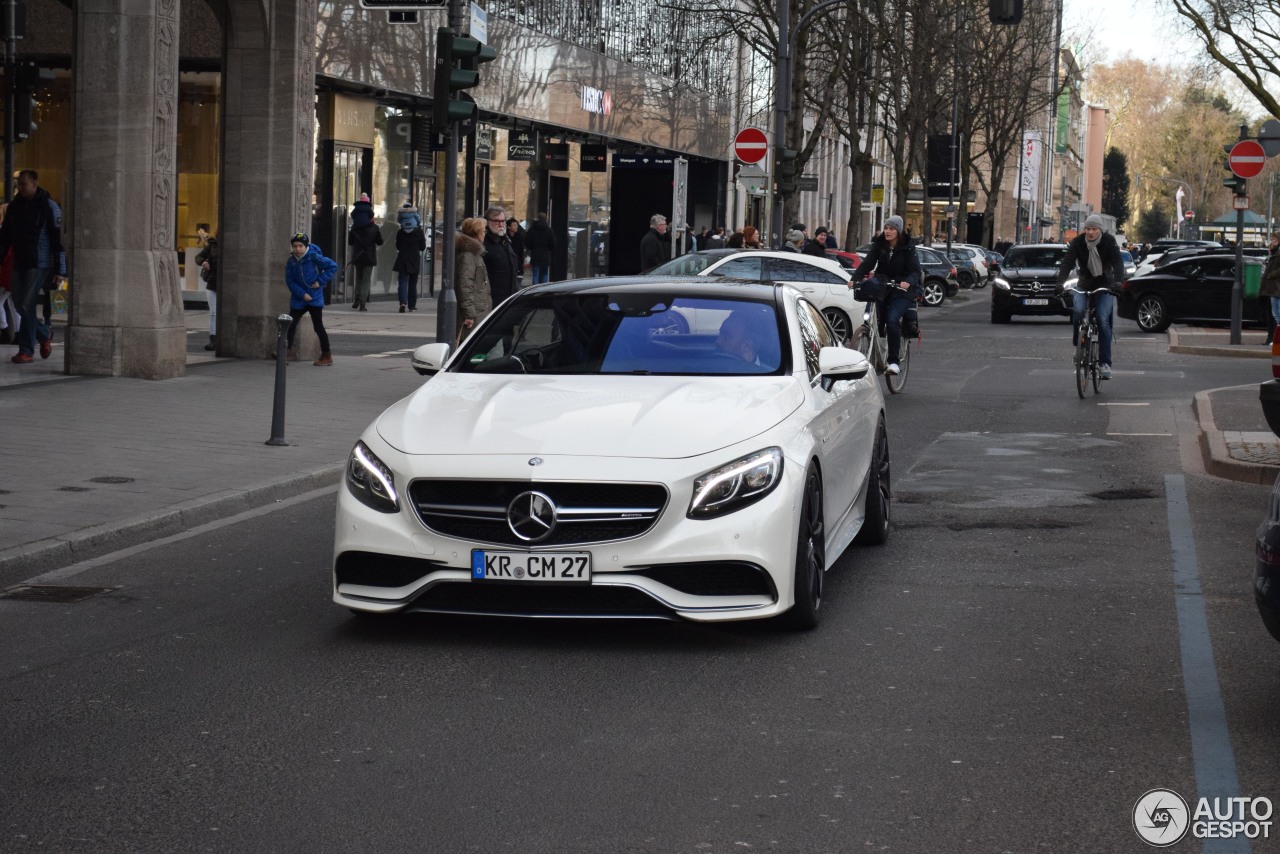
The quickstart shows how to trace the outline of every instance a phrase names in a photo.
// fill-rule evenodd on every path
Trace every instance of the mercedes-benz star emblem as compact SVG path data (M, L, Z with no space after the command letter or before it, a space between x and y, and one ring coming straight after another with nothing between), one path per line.
M1037 281L1032 283L1031 289L1032 293L1038 293L1040 290L1041 284Z
M528 460L528 465L535 467L543 464L544 460L540 457L534 457Z
M520 540L532 543L542 541L551 535L557 523L557 509L551 498L541 492L527 491L516 496L508 506L507 519L510 529Z

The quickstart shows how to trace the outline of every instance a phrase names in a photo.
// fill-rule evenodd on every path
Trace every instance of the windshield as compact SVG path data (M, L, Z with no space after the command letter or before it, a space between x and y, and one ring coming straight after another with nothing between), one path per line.
M1068 251L1066 246L1061 247L1012 247L1005 257L1004 266L1009 268L1022 267L1057 267L1063 260Z
M772 304L720 297L677 296L652 292L620 292L616 294L539 294L513 301L462 344L462 355L451 370L467 373L592 374L756 375L781 373L783 350L777 315Z

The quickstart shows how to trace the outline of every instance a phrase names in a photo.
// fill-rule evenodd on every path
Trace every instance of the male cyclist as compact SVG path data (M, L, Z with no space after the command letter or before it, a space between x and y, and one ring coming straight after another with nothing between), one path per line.
M873 239L871 249L853 274L851 287L872 272L888 286L882 301L880 316L887 326L888 338L888 359L887 374L900 374L899 360L902 336L900 322L906 311L915 305L917 298L923 295L919 262L909 233L904 230L902 217L895 215L886 219L882 232Z
M1058 273L1058 282L1062 285L1070 276L1073 269L1078 269L1078 280L1074 294L1072 346L1077 347L1080 327L1086 312L1088 292L1095 289L1117 287L1125 278L1123 261L1117 241L1112 235L1104 232L1102 217L1092 213L1085 220L1083 232L1071 241ZM1112 332L1114 296L1108 292L1095 296L1095 309L1099 334L1099 369L1102 380L1112 379Z

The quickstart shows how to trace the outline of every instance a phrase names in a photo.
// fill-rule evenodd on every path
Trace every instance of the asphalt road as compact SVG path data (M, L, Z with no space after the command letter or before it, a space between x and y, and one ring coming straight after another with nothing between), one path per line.
M332 491L76 568L57 582L115 589L74 604L0 601L0 793L0 851L857 852L1145 851L1131 824L1135 800L1155 786L1193 794L1280 797L1279 648L1260 626L1250 596L1253 530L1264 512L1268 489L1209 478L1200 471L1189 404L1194 390L1241 383L1242 361L1174 355L1121 320L1114 379L1097 398L1076 398L1066 322L1037 320L990 326L984 293L921 315L925 333L904 394L888 400L896 501L889 545L846 552L830 579L821 628L796 635L753 624L713 628L679 624L356 618L328 601L334 500ZM1225 742L1214 740L1213 696L1225 710ZM1207 640L1195 634L1195 608L1207 619ZM1189 595L1188 566L1204 595ZM1210 668L1183 671L1209 653ZM379 337L367 352L396 349ZM1202 850L1189 838L1171 850Z

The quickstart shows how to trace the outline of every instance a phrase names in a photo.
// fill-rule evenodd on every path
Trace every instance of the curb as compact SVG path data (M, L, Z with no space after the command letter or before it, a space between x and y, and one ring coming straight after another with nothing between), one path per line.
M1257 345L1202 345L1182 344L1180 335L1174 327L1170 327L1167 331L1170 342L1169 352L1185 354L1246 358L1271 359L1272 355L1269 346L1265 349L1246 349Z
M1192 408L1197 417L1199 444L1205 469L1208 474L1235 481L1263 485L1272 485L1280 476L1280 467L1234 459L1230 454L1222 432L1217 428L1213 417L1210 396L1213 392L1226 389L1213 389L1197 392L1193 397Z
M264 482L241 489L229 490L202 497L134 518L71 532L63 536L36 541L0 552L0 584L7 585L23 579L6 579L11 572L29 577L165 537L302 494L333 485L345 467L345 461L320 467L282 479Z

